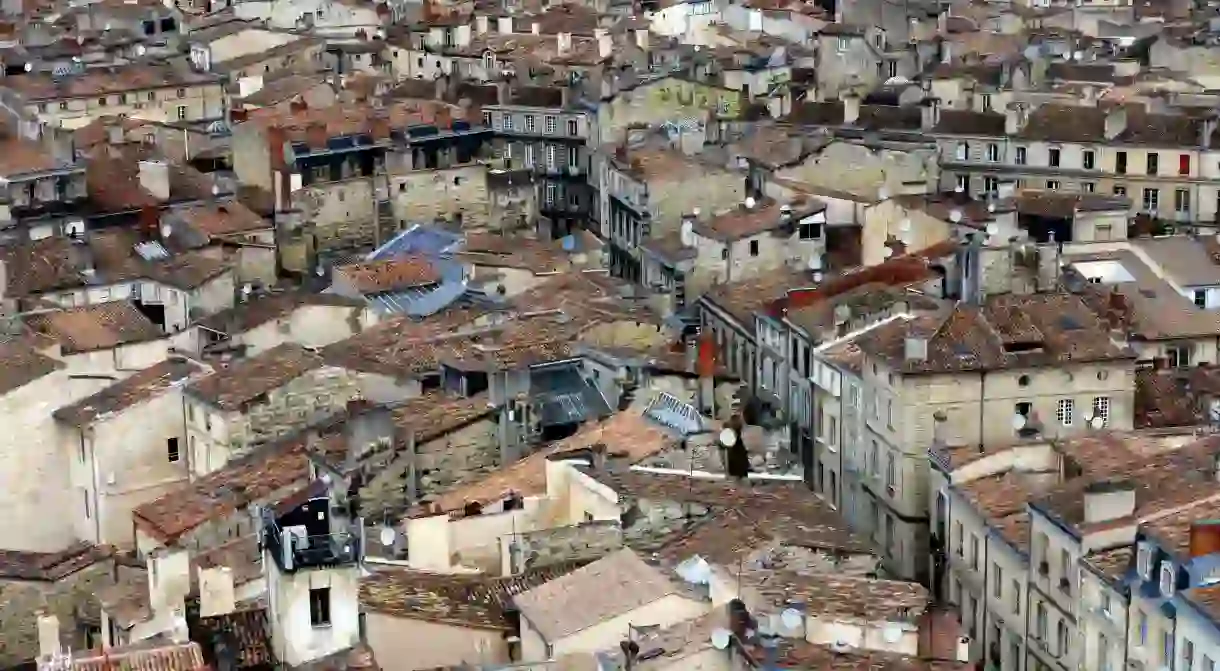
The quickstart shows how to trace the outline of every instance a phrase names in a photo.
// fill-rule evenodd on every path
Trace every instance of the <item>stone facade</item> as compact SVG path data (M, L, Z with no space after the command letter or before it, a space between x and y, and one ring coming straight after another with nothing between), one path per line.
M593 561L623 547L623 532L619 522L611 520L590 522L515 534L511 547L513 573L574 561Z
M488 226L489 208L487 181L487 168L480 163L433 170L419 170L390 175L393 216L399 227L404 228L416 223L432 223L438 220L456 223L460 221L461 227L468 230L482 230Z
M30 661L38 655L37 617L41 610L54 615L59 619L63 644L73 649L81 649L87 646L86 632L97 628L101 620L99 608L95 598L98 590L113 583L115 573L112 559L98 562L58 580L24 580L0 579L0 666L5 668ZM120 567L119 572L132 570Z
M425 496L448 490L458 485L482 478L496 470L500 464L501 454L495 424L492 420L481 420L436 439L417 445L417 473L420 495ZM361 490L362 507L361 514L370 519L377 519L389 512L397 512L407 507L406 482L410 471L411 457L404 449Z

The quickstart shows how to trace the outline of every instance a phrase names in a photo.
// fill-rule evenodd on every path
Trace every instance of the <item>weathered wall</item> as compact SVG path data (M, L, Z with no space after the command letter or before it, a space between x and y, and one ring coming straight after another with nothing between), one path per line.
M594 521L584 523L526 532L504 537L503 541L508 547L507 556L511 557L511 570L513 574L570 561L593 561L623 547L623 532L618 521Z
M443 169L411 171L390 176L393 211L393 216L399 227L404 228L416 223L431 223L437 220L456 221L460 214L463 229L482 229L487 227L489 212L486 172L486 167L480 163Z

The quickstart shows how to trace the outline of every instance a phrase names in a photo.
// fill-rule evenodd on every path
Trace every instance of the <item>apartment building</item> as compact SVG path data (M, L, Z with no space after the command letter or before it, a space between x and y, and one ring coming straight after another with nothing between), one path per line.
M973 657L993 669L1207 669L1215 654L1206 592L1215 561L1214 527L1199 522L1215 517L1219 492L1214 475L1216 438L1205 438L1174 450L1175 442L1162 436L1102 431L1083 436L983 449L937 445L929 451L934 499L930 512L936 541L933 556L934 589L958 607L964 630L970 637Z
M597 141L596 117L586 110L575 106L567 100L569 88L524 86L512 89L510 97L496 105L487 105L482 108L483 126L494 130L496 154L503 158L507 169L527 169L535 173L539 191L538 199L539 211L549 224L548 237L561 238L584 226L596 201L595 194L589 183L590 149Z
M77 68L65 73L49 74L35 73L6 77L3 88L18 96L19 102L26 111L48 125L79 128L103 116L124 115L160 121L188 122L221 119L225 116L226 98L221 80L215 75L195 71L177 64L156 65L144 63L102 68Z
M1179 222L1212 221L1220 209L1220 147L1215 118L1156 112L1135 104L1104 108L1090 105L1011 103L1001 112L940 111L937 102L928 103L933 115L931 131L935 134L942 165L942 188L957 188L969 193L994 193L1000 179L1017 179L1018 186L1129 197L1132 210Z

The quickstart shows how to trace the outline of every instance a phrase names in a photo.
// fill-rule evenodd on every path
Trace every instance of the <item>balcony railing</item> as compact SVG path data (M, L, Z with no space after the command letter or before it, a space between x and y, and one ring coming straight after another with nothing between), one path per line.
M271 523L266 530L264 542L281 569L287 572L302 568L318 567L357 562L360 558L361 548L361 539L359 534L347 532L337 532L319 535L297 535L289 528L284 530Z

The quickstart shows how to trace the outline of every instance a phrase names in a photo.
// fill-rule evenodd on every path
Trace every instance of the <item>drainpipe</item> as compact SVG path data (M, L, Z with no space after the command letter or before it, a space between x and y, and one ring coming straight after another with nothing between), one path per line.
M96 452L92 428L81 430L81 445L84 446L86 431L90 434L88 437L88 452L90 461L93 490L92 502L94 523L95 543L101 544L100 503L100 479L96 457Z

